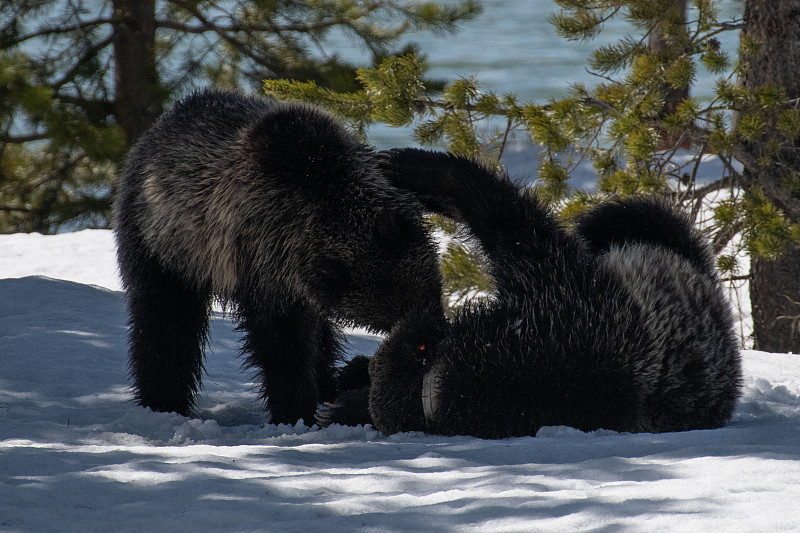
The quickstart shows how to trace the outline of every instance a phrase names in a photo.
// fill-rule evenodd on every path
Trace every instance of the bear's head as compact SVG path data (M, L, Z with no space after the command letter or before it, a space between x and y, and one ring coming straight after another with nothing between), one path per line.
M450 325L444 317L440 308L433 307L411 314L395 326L376 352L369 364L370 386L370 411L374 426L383 433L389 434L401 431L426 431L426 415L430 417L426 411L424 393L425 380L435 366L440 354L447 350L449 339ZM436 383L431 383L431 392L435 393ZM431 404L435 404L435 398L430 397Z
M309 106L276 104L242 137L242 152L249 165L254 165L263 184L255 191L265 199L254 198L248 204L267 207L281 205L284 209L261 214L261 219L267 222L263 231L275 233L269 259L257 263L284 270L293 290L316 303L323 312L340 320L379 331L389 331L393 325L414 310L441 305L441 278L436 250L422 217L422 209L411 193L393 187L379 169L379 156L327 113ZM272 274L266 271L262 275L265 279Z

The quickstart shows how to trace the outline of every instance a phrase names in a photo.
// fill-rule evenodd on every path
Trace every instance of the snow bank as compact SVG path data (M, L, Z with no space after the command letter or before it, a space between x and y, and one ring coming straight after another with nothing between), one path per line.
M85 231L57 236L19 235L0 236L0 531L33 532L140 531L144 530L201 531L557 531L580 530L683 531L796 531L800 514L800 356L744 351L745 391L732 424L719 430L661 434L583 433L572 428L544 427L538 436L497 441L404 434L386 437L370 428L283 426L267 425L249 375L241 371L236 356L238 340L229 319L215 313L203 392L196 419L149 411L131 404L127 378L124 304L113 259L113 239L108 231ZM372 353L380 338L352 330L349 335L354 353Z

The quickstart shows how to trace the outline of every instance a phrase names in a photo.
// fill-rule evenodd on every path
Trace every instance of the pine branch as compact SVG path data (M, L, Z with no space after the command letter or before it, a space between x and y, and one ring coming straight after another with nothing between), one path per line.
M714 255L718 255L736 235L742 231L745 225L744 220L738 220L732 225L726 229L717 233L712 240L711 245Z
M427 109L441 109L449 111L463 111L471 113L478 112L484 112L483 108L479 105L470 103L461 106L457 106L450 102L428 99L415 99L413 102L415 112L422 114ZM585 97L578 100L585 106L594 108L617 115L619 115L619 111L611 104L595 97ZM516 114L519 110L506 107L498 107L489 114L499 116L508 116L511 114ZM542 110L552 110L556 104L545 104L537 107Z
M256 33L311 33L336 26L347 25L351 21L340 17L325 19L312 23L302 23L294 22L290 24L278 25L269 23L263 24L236 24L222 25L216 24L206 19L201 20L197 16L198 10L191 11L188 6L184 8L202 23L198 25L191 25L168 19L160 19L155 22L157 27L190 34L201 34L210 32L241 33L251 34ZM182 3L176 0L171 2L183 7ZM367 13L357 15L363 17L369 15Z
M275 24L270 17L262 23L233 23L225 25L218 24L204 17L200 11L192 3L181 0L168 0L174 5L184 10L200 22L200 25L193 25L167 19L158 19L156 23L157 27L193 34L212 32L256 34L261 33L277 34L286 33L304 33L308 34L338 26L347 26L353 28L353 21L367 18L373 15L376 11L389 5L399 12L404 14L410 18L416 18L417 14L406 8L396 5L392 2L376 1L363 5L359 11L348 11L346 17L340 15L327 17L312 22L292 20L283 24ZM234 20L233 16L229 14L230 20Z
M703 198L709 194L715 192L728 188L737 182L740 176L737 172L734 176L729 174L722 178L699 188L693 190L692 196L696 198Z
M0 205L0 212L11 213L24 213L26 214L34 212L36 209L29 207L16 207L6 206Z
M47 139L51 137L48 133L40 133L38 134L19 135L13 136L4 134L0 136L0 142L7 144L21 144L30 142L39 141Z
M88 116L107 116L112 115L114 111L112 102L107 100L91 99L58 92L58 87L53 86L54 92L53 97L62 103L82 108L87 111Z
M110 35L107 38L92 45L78 60L61 78L61 79L50 84L50 86L57 89L74 80L75 75L80 71L81 67L97 56L100 51L112 44L114 36Z
M3 41L3 48L9 48L38 37L42 37L67 34L79 30L84 30L98 26L111 23L113 19L107 18L98 18L87 21L83 21L72 25L52 27L43 27L38 30L16 38L7 41Z
M413 102L414 111L419 114L423 114L426 109L442 109L448 111L465 111L469 113L477 112L479 110L479 106L469 103L462 106L457 106L450 102L427 99L415 99ZM504 108L498 108L493 114L502 116L506 116L509 114L509 110Z
M211 32L217 34L221 39L229 44L243 56L255 61L258 64L270 68L271 61L267 58L256 53L242 41L234 37L228 32L217 26L195 7L181 0L169 0L174 4L182 8L195 18Z

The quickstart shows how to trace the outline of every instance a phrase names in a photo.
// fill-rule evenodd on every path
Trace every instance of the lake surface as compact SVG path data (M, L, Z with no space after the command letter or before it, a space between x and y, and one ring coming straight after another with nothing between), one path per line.
M571 83L581 82L589 86L595 85L600 79L587 71L587 59L598 46L616 41L625 34L634 31L624 20L612 20L595 40L584 42L570 42L557 35L548 19L558 6L551 0L483 0L483 13L469 21L462 23L460 31L452 35L414 34L411 39L419 43L421 51L426 55L430 66L429 76L436 79L453 80L460 76L475 76L483 89L502 94L513 91L521 102L534 101L543 103L550 99L565 96ZM412 144L408 130L374 126L370 132L370 141L380 148ZM354 61L363 62L365 52L342 39L333 39L335 45L330 50ZM715 77L700 71L692 93L701 98L710 95L714 85ZM721 3L721 18L729 19L742 14L743 0L727 0ZM735 57L738 36L729 31L720 38L723 48Z

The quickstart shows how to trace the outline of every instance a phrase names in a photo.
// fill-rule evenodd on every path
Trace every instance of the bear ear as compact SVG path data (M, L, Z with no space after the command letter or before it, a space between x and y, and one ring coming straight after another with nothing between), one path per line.
M330 182L352 179L357 170L357 163L363 160L366 149L361 143L330 115L312 106L276 103L273 107L261 115L255 123L243 133L241 140L242 151L245 157L254 161L265 175L273 179L283 180L295 186L325 187Z

